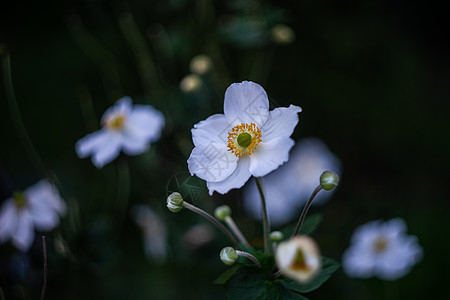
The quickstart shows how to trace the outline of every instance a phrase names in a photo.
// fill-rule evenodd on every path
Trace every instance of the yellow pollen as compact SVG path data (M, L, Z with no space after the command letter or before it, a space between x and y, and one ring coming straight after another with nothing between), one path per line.
M257 146L261 141L261 132L255 123L245 124L247 123L242 123L233 127L228 134L228 150L230 151L238 157L243 157L247 155L251 155L255 150ZM248 136L252 139L248 142Z
M125 124L126 116L122 114L118 114L116 115L106 119L104 122L104 125L108 128L114 130L121 130Z
M388 245L388 243L387 239L381 236L379 237L378 237L374 243L373 247L375 252L378 253L384 252L386 249Z
M291 268L297 271L305 271L309 270L309 266L306 263L303 251L299 250L297 250L296 256L291 266Z

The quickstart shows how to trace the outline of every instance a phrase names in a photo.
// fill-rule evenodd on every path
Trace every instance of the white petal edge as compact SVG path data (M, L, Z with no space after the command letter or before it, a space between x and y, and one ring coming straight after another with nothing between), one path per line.
M262 142L258 145L256 150L250 157L250 172L253 176L258 177L264 176L273 171L288 160L289 156L289 150L293 147L294 143L292 139L285 137L278 137L266 142Z
M208 182L216 182L221 181L230 176L236 168L238 158L228 150L225 144L215 143L210 143L210 144L198 146L193 149L188 160L188 168L191 175L196 175L200 178Z
M84 158L88 156L97 151L98 148L102 146L105 142L108 137L108 131L104 129L103 129L96 131L87 135L80 139L76 142L75 147L77 154L80 158Z
M244 81L241 83L233 83L226 89L224 100L224 113L227 119L233 126L240 123L245 123L249 124L253 122L260 128L265 124L269 116L269 103L267 95L264 89L259 84L249 81Z
M35 235L34 230L34 226L33 221L31 216L27 210L22 210L17 216L18 218L16 231L12 237L12 243L20 250L24 252L28 251L32 244L34 240Z
M134 137L142 139L144 143L151 142L158 140L161 136L162 130L165 124L165 119L162 113L154 108L150 105L134 105L132 111L128 117L124 130L129 131Z
M13 235L16 230L17 224L17 216L16 209L13 198L8 199L2 204L0 212L0 243L4 243Z
M200 122L194 125L194 127L191 131L194 145L197 146L211 143L212 142L222 143L226 143L228 136L229 131L231 131L232 125L227 119L224 114L215 114Z
M106 119L116 114L123 114L128 117L128 116L131 112L132 108L132 99L128 95L117 100L114 105L105 110L103 114L101 119L101 123L103 123L105 119Z
M236 188L240 188L247 182L251 175L249 170L250 164L250 160L245 157L240 159L239 160L236 168L232 174L222 181L218 182L207 182L207 186L209 190L209 194L212 195L214 191L216 191L221 194L225 194L232 189Z
M98 168L102 168L105 165L113 160L119 155L121 148L121 144L122 142L120 133L116 132L108 131L103 143L97 146L93 154L92 159L93 164Z
M299 107L294 105L290 105L289 107L281 107L270 111L269 117L267 121L261 129L262 135L262 139L265 143L277 137L290 137L299 121L298 113L299 113L303 110Z

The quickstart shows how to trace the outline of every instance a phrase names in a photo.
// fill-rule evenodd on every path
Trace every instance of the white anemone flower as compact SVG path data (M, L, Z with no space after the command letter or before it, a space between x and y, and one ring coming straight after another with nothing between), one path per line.
M289 161L278 169L261 179L263 190L265 195L268 214L271 222L275 226L283 225L300 216L300 208L306 203L314 189L320 184L320 176L324 171L331 170L341 177L341 164L339 158L329 150L326 144L318 138L311 137L299 141L293 148L291 152ZM260 220L261 202L259 193L255 184L248 184L244 187L243 194L244 209L254 218ZM320 192L311 204L322 204L326 202L335 191Z
M279 269L282 274L301 283L306 283L310 281L319 273L321 266L321 256L319 250L315 241L308 236L295 236L294 238L280 243L277 247L275 255L276 262Z
M194 125L192 132L193 142L195 146L187 162L190 173L206 181L210 196L215 191L222 194L227 193L230 189L242 187L251 176L260 177L272 172L288 160L289 152L295 142L290 138L298 121L298 114L302 109L292 104L288 107L279 108L269 111L269 102L265 91L260 85L253 82L245 81L241 83L235 83L229 86L225 93L224 102L224 114L216 114Z
M4 243L11 239L14 246L24 252L28 251L34 241L35 233L35 228L40 231L48 231L59 225L59 217L65 214L66 210L66 206L64 202L61 198L55 186L51 184L48 180L43 179L23 192L16 192L12 198L5 200L0 209L0 243Z
M404 276L409 273L411 269L422 257L422 249L419 245L415 236L407 235L405 222L401 218L396 218L386 222L383 222L379 220L370 222L356 229L352 237L352 244L345 252L342 259L344 272L351 277L367 278L372 276L376 276L385 280L395 280Z
M148 105L132 105L132 99L129 97L123 97L117 101L114 105L106 110L102 117L101 121L102 129L89 134L77 141L76 146L76 151L79 157L82 158L92 155L92 162L97 168L101 168L106 164L115 159L119 154L121 150L128 155L138 155L148 150L150 143L159 139L165 122L164 117L161 112Z

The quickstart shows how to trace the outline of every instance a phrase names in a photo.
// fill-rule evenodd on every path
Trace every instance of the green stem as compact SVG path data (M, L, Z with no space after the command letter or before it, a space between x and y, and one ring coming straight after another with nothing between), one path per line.
M232 217L229 216L225 218L225 222L234 234L244 246L248 248L252 248L251 246L236 224L232 218Z
M238 241L234 236L224 225L211 215L203 210L195 206L184 201L183 203L183 207L196 213L200 215L208 220L224 233L235 245L237 248L242 249Z
M291 237L292 238L296 236L300 230L302 224L305 218L311 204L316 195L322 190L322 188L319 184L312 193L308 201L305 205L302 212L298 222L296 228Z
M270 253L269 241L270 225L268 217L266 203L261 183L258 177L255 177L256 184L261 197L262 207L263 230L264 244L264 251L265 255Z
M236 250L236 252L240 257L244 257L252 261L257 266L260 268L262 267L260 263L257 259L256 257L249 253L244 251Z

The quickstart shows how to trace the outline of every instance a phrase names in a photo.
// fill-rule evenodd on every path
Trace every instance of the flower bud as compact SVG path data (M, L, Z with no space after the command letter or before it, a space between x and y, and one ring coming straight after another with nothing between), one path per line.
M282 274L301 283L306 283L313 279L321 269L321 258L318 247L313 239L307 236L297 236L287 241L283 242L278 245L275 257L277 265Z
M284 236L284 234L282 232L278 231L274 231L270 233L269 237L272 242L281 242L283 240Z
M238 259L238 255L235 249L231 247L226 247L222 249L220 253L220 258L223 263L227 265L232 265Z
M181 194L177 192L175 192L168 196L167 201L167 206L170 211L176 213L174 212L179 212L183 207L183 198Z
M330 191L336 187L338 183L339 179L338 175L335 173L331 171L324 171L320 177L320 184L323 189L327 191Z
M221 205L223 206L218 206L215 210L214 215L215 213L216 218L222 221L226 221L224 220L231 215L231 209L230 207L226 205Z

